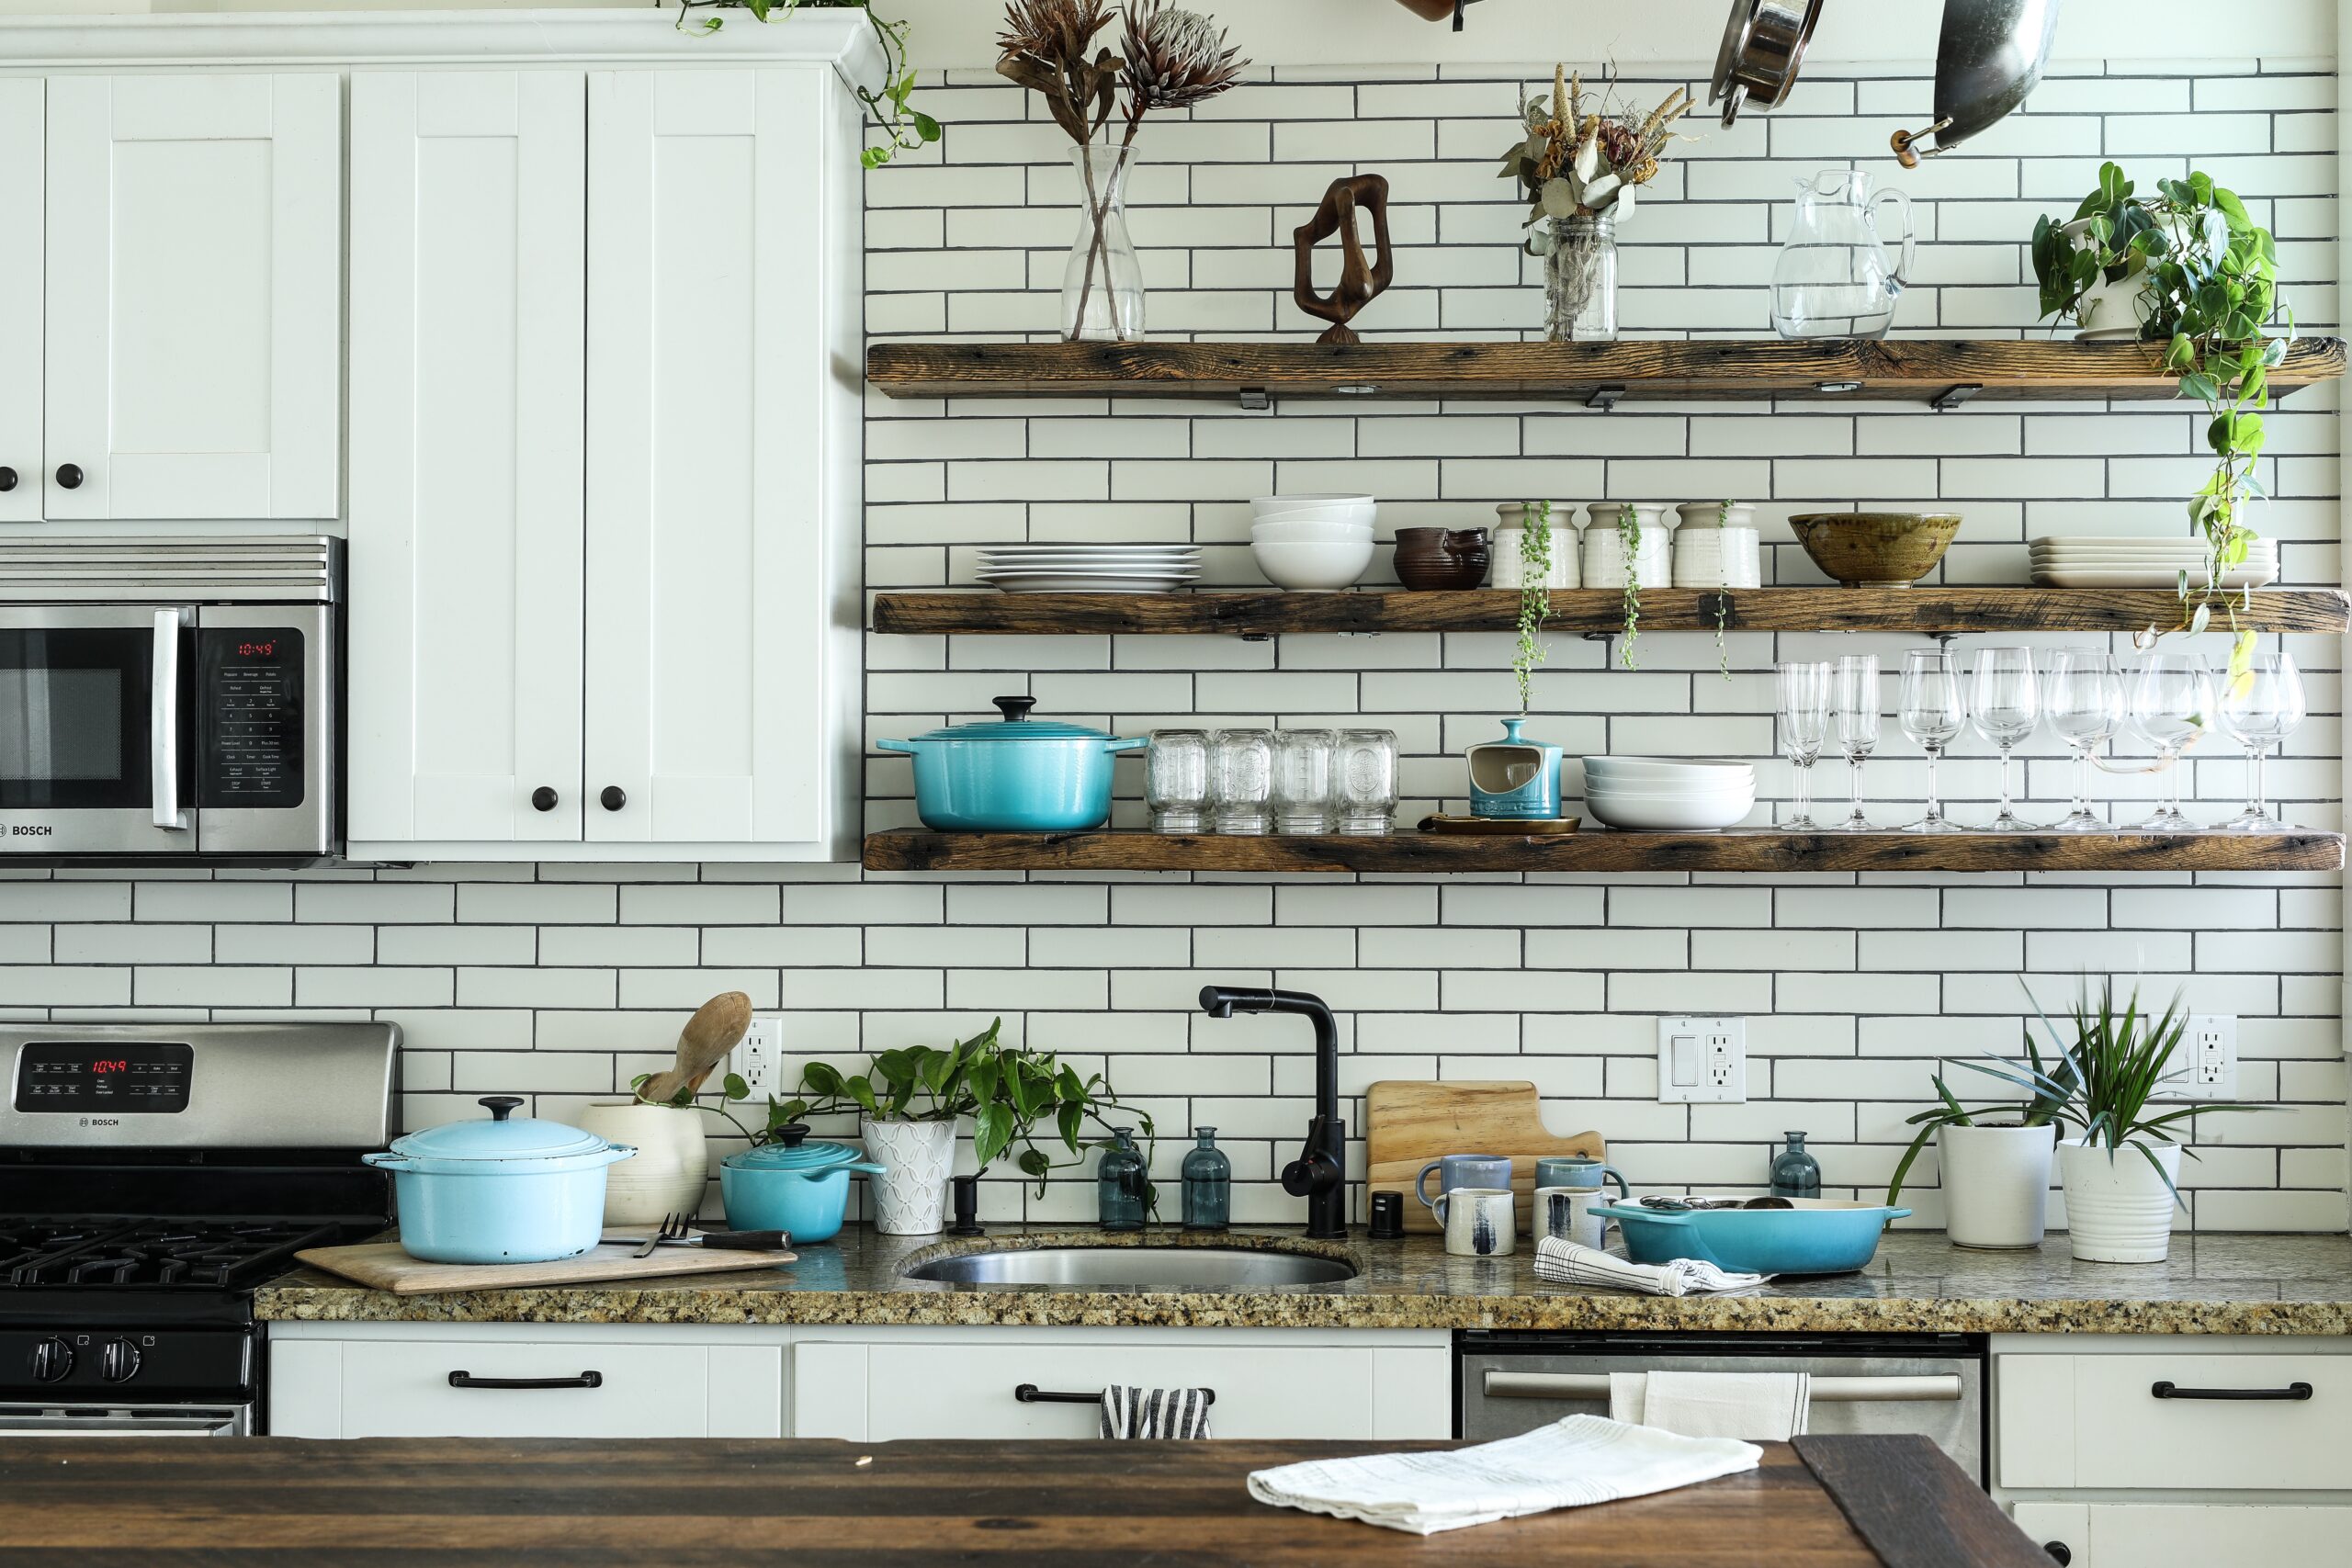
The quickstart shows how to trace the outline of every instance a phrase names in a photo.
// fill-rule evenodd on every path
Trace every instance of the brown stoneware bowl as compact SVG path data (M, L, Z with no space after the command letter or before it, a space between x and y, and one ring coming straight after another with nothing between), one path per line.
M1396 536L1395 567L1399 580L1409 591L1454 591L1476 589L1485 581L1490 564L1490 547L1486 529L1452 530L1437 527L1398 529Z
M1957 513L1860 513L1798 514L1789 520L1795 536L1815 565L1833 580L1848 586L1909 586L1930 572L1944 555L1962 521Z

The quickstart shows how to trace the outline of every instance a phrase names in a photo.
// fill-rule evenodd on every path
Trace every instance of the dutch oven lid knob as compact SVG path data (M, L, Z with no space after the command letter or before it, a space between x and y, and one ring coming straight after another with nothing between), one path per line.
M513 1111L524 1104L524 1099L516 1096L491 1096L480 1099L477 1102L491 1111L493 1121L504 1122Z
M1000 709L1007 722L1018 722L1026 720L1035 705L1035 698L1024 695L992 697L992 704Z
M806 1123L796 1122L787 1123L777 1130L774 1141L789 1149L799 1147L808 1135L809 1130Z

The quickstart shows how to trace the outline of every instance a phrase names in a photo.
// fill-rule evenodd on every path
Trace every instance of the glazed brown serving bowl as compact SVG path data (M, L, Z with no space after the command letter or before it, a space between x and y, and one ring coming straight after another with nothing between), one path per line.
M1396 536L1395 569L1401 583L1410 591L1453 591L1476 589L1485 581L1490 564L1490 546L1485 529L1452 530L1437 527L1398 529Z
M1859 513L1799 514L1788 520L1797 538L1815 565L1837 582L1850 586L1908 586L1931 572L1945 553L1962 521L1958 513Z

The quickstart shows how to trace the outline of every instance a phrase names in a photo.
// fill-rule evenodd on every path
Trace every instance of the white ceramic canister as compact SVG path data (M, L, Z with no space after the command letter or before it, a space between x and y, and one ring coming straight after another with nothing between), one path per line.
M636 1149L636 1155L607 1170L604 1221L606 1226L656 1224L671 1215L695 1216L701 1209L710 1174L703 1111L624 1100L593 1103L571 1119L579 1128Z
M885 1168L884 1173L869 1178L868 1190L876 1205L876 1227L886 1235L926 1235L944 1230L947 1190L955 1162L956 1123L953 1121L879 1121L861 1115L860 1134L870 1160Z
M1499 590L1520 590L1527 585L1524 548L1529 529L1543 523L1541 508L1510 502L1497 506L1498 524L1491 547L1491 586ZM1555 502L1550 503L1550 563L1543 586L1554 590L1575 589L1580 585L1580 541L1576 521L1580 509L1574 503Z
M1760 534L1754 521L1754 508L1745 503L1724 502L1691 502L1678 505L1680 524L1674 533L1672 575L1674 586L1692 588L1752 588L1760 587Z
M1626 566L1620 527L1622 513L1630 503L1640 529L1640 545L1633 565L1634 582L1641 588L1666 588L1671 580L1669 531L1663 523L1664 507L1656 503L1593 502L1587 508L1589 521L1583 538L1582 581L1587 588L1614 589L1625 586Z

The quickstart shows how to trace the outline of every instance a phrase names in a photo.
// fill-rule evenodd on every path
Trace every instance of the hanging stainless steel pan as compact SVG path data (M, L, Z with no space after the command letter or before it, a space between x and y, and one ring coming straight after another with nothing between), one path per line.
M2061 0L1946 0L1942 16L1935 99L1936 123L1919 131L1897 130L1891 140L1897 160L1906 168L1917 167L1920 159L1950 152L2020 106L2039 83L2049 55ZM1920 145L1933 137L1934 146Z
M1723 102L1722 124L1732 127L1743 104L1752 103L1760 109L1770 109L1784 101L1800 68L1804 52L1819 18L1824 0L1733 0L1712 81L1708 103Z

